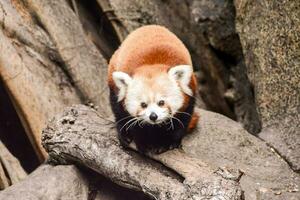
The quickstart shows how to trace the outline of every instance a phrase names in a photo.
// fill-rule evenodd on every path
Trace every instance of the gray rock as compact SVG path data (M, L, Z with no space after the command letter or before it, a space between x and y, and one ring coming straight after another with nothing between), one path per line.
M274 1L268 0L263 2L258 0L251 1L247 0L236 0L235 4L237 16L236 19L237 29L239 33L242 44L250 81L253 83L255 91L255 99L257 104L260 117L263 124L263 131L258 135L276 149L290 164L294 170L299 171L300 167L300 91L300 16L300 1L289 1L285 0L279 1Z
M225 52L230 55L239 57L242 53L240 44L235 30L234 17L235 19L234 10L234 6L232 2L225 0L193 0L190 6L191 12L191 17L194 22L198 26L199 30L203 33L211 46L216 49L220 51Z
M0 193L0 200L14 200L18 199L27 200L74 200L84 200L88 199L88 183L85 177L84 178L75 166L55 166L43 165L35 171L27 178L25 180L13 185Z
M287 163L271 148L263 141L244 130L240 124L222 115L202 110L197 110L200 114L200 119L197 130L185 138L183 142L183 148L186 153L201 159L205 162L215 166L227 168L236 168L245 174L241 177L232 175L233 179L238 179L245 194L245 198L250 200L259 199L300 199L299 187L300 179L299 175L291 170ZM223 170L218 170L217 173L228 174Z
M80 170L73 165L67 165L53 166L45 163L35 170L32 174L22 181L0 192L0 200L91 200L89 199L98 200L124 200L129 199L150 200L144 194L121 187L104 178L104 177L89 170L85 169Z
M254 135L261 131L261 125L255 105L252 87L248 79L242 49L238 35L235 29L235 13L233 1L223 0L193 0L190 5L191 15L191 19L193 22L193 30L198 32L198 37L202 39L213 55L208 58L216 65L208 65L203 61L200 66L200 71L203 76L199 78L200 93L206 104L208 109L225 115L242 123L245 129ZM231 112L235 112L233 117L228 111L224 112L225 105L229 106ZM198 53L203 48L197 45ZM208 56L205 58L197 56L202 60L206 60ZM202 52L197 54L204 55ZM215 109L220 107L223 109ZM221 94L218 98L219 92Z

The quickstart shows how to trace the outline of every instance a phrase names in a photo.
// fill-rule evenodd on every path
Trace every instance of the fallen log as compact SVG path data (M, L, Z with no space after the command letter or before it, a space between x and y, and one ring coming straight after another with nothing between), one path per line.
M246 199L259 199L266 197L265 199L296 199L300 197L299 188L299 175L291 170L284 160L264 142L250 134L238 123L233 121L222 115L196 108L201 117L196 130L191 134L184 138L182 149L172 150L159 155L152 155L142 156L134 151L134 145L129 149L122 149L117 139L113 121L109 120L93 109L78 105L67 109L52 119L43 133L43 144L53 161L60 163L75 163L86 166L116 183L125 187L144 192L157 199L189 199L199 197L215 197L227 199L240 199L244 194Z
M159 155L151 155L147 158L131 150L125 150L119 145L114 128L114 123L103 117L96 111L85 106L78 105L67 109L50 121L46 129L44 129L42 136L43 145L49 154L51 160L61 164L72 163L83 165L95 171L122 186L143 192L155 199L193 199L206 198L210 199L214 197L221 199L242 199L243 194L238 182L239 179L231 180L234 175L230 174L220 174L218 168L211 167L205 164L199 159L191 157L179 150L172 151ZM241 176L238 173L237 177Z

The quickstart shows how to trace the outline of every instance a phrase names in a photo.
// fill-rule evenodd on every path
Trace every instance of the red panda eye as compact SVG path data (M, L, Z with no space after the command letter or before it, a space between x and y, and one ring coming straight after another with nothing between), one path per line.
M142 102L141 105L142 108L146 108L147 106L148 105L144 102Z
M164 100L160 100L158 103L159 106L162 106L166 103L165 102Z

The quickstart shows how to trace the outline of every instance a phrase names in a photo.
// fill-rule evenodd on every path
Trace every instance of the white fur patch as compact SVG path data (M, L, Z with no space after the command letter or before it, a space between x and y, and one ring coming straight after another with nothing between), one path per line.
M170 77L171 78L179 82L180 85L184 93L185 93L190 96L194 95L193 94L193 93L190 87L189 88L189 83L190 83L193 71L193 70L192 66L188 65L177 65L179 66L172 67L169 71L168 73Z
M132 81L132 79L127 73L121 72L113 72L112 76L116 86L117 86L119 90L118 97L118 101L122 101L125 97L126 95L126 91L128 87Z
M183 106L184 100L182 93L180 88L174 79L171 79L167 73L160 75L149 82L145 81L145 77L134 77L128 87L126 93L125 102L125 107L128 112L133 116L137 117L142 120L152 124L153 122L149 118L153 111L158 117L155 123L160 123L167 120L174 114ZM158 106L158 102L162 99L165 103L165 106ZM142 108L141 105L142 101L147 104L147 108ZM169 111L168 106L170 109Z

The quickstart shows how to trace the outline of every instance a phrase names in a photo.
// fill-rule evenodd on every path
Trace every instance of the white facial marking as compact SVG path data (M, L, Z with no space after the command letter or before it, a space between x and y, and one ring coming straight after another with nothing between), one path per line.
M125 97L126 95L126 91L128 87L132 81L132 79L127 73L121 72L113 72L112 76L116 86L117 86L119 90L118 95L118 101L122 101Z
M130 83L127 88L125 102L125 107L129 114L151 124L158 124L163 122L167 120L181 108L183 104L184 100L181 90L177 83L175 79L168 77L170 76L166 73L147 81L144 77L133 77ZM153 115L151 121L150 117L153 112L157 118L153 121ZM163 105L159 105L159 101L163 101Z
M189 85L192 75L193 71L192 66L188 65L179 65L170 69L168 73L170 77L171 78L179 82L180 85L184 93L185 93L190 96L194 95Z

